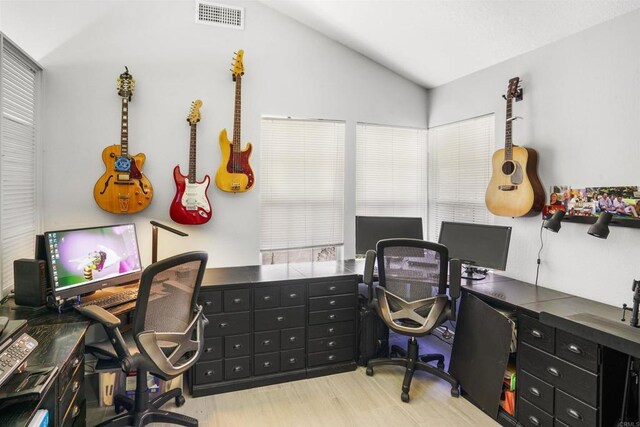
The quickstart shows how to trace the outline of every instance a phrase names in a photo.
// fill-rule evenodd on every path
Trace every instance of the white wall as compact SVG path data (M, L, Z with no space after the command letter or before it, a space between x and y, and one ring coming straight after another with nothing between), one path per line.
M640 184L640 35L640 11L636 11L547 46L429 91L429 127L435 126L492 112L496 112L496 150L504 145L505 102L500 96L506 92L508 79L518 75L524 82L524 100L514 104L514 114L525 118L514 123L513 143L537 149L539 156L538 173L548 195L549 186L561 184L575 187ZM640 278L640 229L612 227L608 240L601 240L587 235L588 225L564 222L559 235L544 231L545 246L542 255L539 284L548 287L618 306L624 302L631 304L631 283L633 278ZM513 226L507 274L529 282L534 282L541 216L522 218L497 218L495 223Z
M40 1L0 2L0 29L43 65L45 72L45 93L42 134L44 146L45 205L44 226L46 230L130 221L136 221L144 263L150 263L150 219L174 225L169 218L169 205L175 193L172 171L176 163L188 170L189 128L185 120L192 100L203 99L202 119L198 126L198 178L207 172L212 178L219 164L218 133L225 127L232 133L234 88L229 70L234 50L244 49L243 112L242 140L254 142L252 164L257 176L257 187L245 194L225 194L212 185L208 193L215 213L210 223L199 226L175 226L191 234L185 239L160 231L160 258L186 250L202 249L209 251L209 266L256 264L259 260L260 116L269 115L347 120L345 165L355 165L355 122L360 121L426 128L427 103L425 90L341 45L256 2L222 2L246 7L245 31L194 24L194 1L179 1ZM92 188L105 169L100 157L103 147L120 142L120 102L114 82L127 64L137 83L129 114L130 153L144 152L148 159L143 169L155 190L152 206L134 216L118 216L101 211L93 199ZM345 255L354 255L355 168L347 166L345 200Z

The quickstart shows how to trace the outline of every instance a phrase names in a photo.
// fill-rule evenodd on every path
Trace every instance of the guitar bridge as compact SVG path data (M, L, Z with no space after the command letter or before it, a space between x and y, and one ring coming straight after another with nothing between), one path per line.
M129 207L130 197L128 194L119 194L119 203L120 211L124 213L129 211Z
M231 190L235 192L240 191L241 189L240 183L232 183L231 186Z
M518 186L516 185L499 185L498 188L501 191L513 191L518 189Z

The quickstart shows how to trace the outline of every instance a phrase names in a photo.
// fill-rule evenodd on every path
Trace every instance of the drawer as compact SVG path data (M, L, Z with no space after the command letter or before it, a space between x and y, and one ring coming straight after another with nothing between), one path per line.
M310 339L335 336L347 334L353 334L355 331L355 323L351 321L350 321L336 323L317 325L309 327L309 337Z
M304 326L305 309L304 305L299 307L287 307L255 311L255 331L261 331L279 329L301 326Z
M573 365L547 353L536 349L525 343L523 343L519 348L520 359L519 364L520 369L525 370L546 382L558 388L572 392L576 397L593 406L597 405L598 376L577 366Z
M598 413L597 409L582 402L567 394L561 390L556 390L555 405L555 417L571 427L578 427L597 426L598 420Z
M544 411L529 402L523 398L518 398L518 420L521 425L528 427L553 427L554 423L553 417Z
M297 284L295 285L285 285L280 288L280 306L293 306L304 305L306 297L306 284Z
M68 407L61 408L60 414L65 414L60 423L61 427L71 427L75 425L84 425L84 420L86 417L86 405L83 401L84 397L80 390L73 395L73 399L68 403ZM56 425L54 421L52 425ZM50 418L50 425L52 422Z
M222 291L201 291L199 294L197 301L198 301L198 305L202 305L204 314L213 314L222 312Z
M334 322L340 322L348 320L355 320L355 307L352 308L349 308L333 310L322 311L312 312L309 313L309 324L311 325L327 323Z
M282 351L283 350L299 348L304 348L305 342L305 327L297 328L287 329L281 330L281 338L280 342Z
M556 340L555 349L556 355L563 359L589 370L593 372L597 372L598 366L598 345L593 342L558 329L556 332Z
M224 364L224 376L225 380L231 380L249 377L251 374L250 369L251 357L248 356L231 359L225 359Z
M521 315L518 330L518 335L521 340L550 353L554 353L555 335L555 328L543 324L537 320L525 315Z
M333 337L329 337L311 340L309 342L309 352L317 352L348 347L352 347L355 344L353 335L343 335L341 336Z
M254 289L254 305L256 309L275 308L280 306L280 287L260 287Z
M251 338L251 334L246 334L242 335L228 336L224 338L225 346L225 358L230 358L244 356L250 354Z
M518 398L524 398L538 407L551 414L553 414L554 402L554 388L553 386L526 372L521 370L517 380Z
M216 337L214 338L206 338L204 341L203 352L199 360L201 362L219 359L221 359L223 355L223 346L222 337Z
M288 350L280 352L280 371L287 371L300 369L304 369L305 363L305 353L304 349L296 349L292 350Z
M255 355L254 360L254 375L258 376L273 373L279 372L280 366L280 352L275 352L273 353L267 353Z
M195 368L194 383L198 385L206 384L214 382L222 381L224 377L223 364L223 360L218 360L216 361L204 362L200 362L196 363Z
M558 419L556 418L554 421L554 427L570 427L570 426L564 423Z
M67 361L60 371L58 378L60 378L59 383L60 389L64 389L68 384L71 378L77 370L79 366L83 365L84 359L84 340L82 340L76 347L72 352Z
M250 289L235 289L233 290L225 290L223 294L224 308L224 312L231 312L248 311L250 308Z
M356 305L356 294L347 294L345 295L339 295L323 297L309 298L309 311L315 311L328 310L351 307L355 309Z
M205 328L205 337L212 337L234 335L250 332L251 322L250 312L244 312L240 313L226 313L207 316L210 324Z
M326 365L344 361L355 360L354 352L353 347L349 348L339 349L329 351L314 353L310 353L308 356L308 366L310 367L322 365Z
M65 414L65 418L68 416L67 412L72 405L71 403L75 400L77 395L83 393L80 393L83 387L84 377L84 367L82 362L73 373L72 377L60 377L60 386L63 391L59 394L58 401L58 414ZM65 382L64 389L62 382Z
M354 280L348 280L346 281L337 281L321 282L309 283L309 297L334 295L350 293L356 294L357 284Z
M254 351L256 354L277 351L280 349L280 339L281 331L267 331L265 332L258 332L254 334Z

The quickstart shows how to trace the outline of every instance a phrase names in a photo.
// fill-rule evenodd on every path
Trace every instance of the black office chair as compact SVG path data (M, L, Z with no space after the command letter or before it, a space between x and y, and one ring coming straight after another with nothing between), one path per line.
M173 398L178 407L185 403L181 388L173 389L151 400L147 384L147 371L164 380L169 380L183 373L195 363L202 353L204 338L204 328L208 321L203 315L201 306L196 304L207 260L207 254L203 252L189 252L160 261L149 266L142 273L131 333L122 335L119 329L120 320L107 311L97 306L87 306L82 309L83 314L101 323L105 329L110 341L87 345L87 350L98 357L116 359L124 372L137 371L135 399L117 394L114 399L115 411L120 414L125 408L128 412L100 424L112 426L142 426L152 422L162 422L196 427L199 420L183 415L160 410L161 406Z
M460 292L460 260L453 260L448 264L448 251L445 246L435 243L413 239L387 239L377 242L376 251L367 251L364 275L364 282L368 285L371 304L390 329L400 334L409 336L407 351L397 346L392 346L391 356L395 354L403 357L391 357L370 360L367 365L366 375L373 376L373 367L384 365L398 365L406 368L402 389L401 399L405 402L409 401L410 386L415 370L425 371L445 380L451 384L451 396L459 397L459 382L444 370L444 356L440 354L419 355L417 337L426 336L447 320L456 320L456 301ZM379 284L374 288L374 266L377 254ZM450 264L451 278L447 297L447 265ZM437 361L437 368L427 363L433 361Z

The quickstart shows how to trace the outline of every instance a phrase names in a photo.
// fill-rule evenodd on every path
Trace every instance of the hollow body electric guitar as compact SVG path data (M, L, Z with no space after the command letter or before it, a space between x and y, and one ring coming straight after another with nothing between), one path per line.
M507 94L503 96L506 100L505 148L497 150L492 157L492 176L486 192L485 199L487 207L494 215L516 217L524 216L532 212L540 212L544 205L544 191L537 175L537 152L533 149L512 145L512 123L517 117L512 117L512 103L519 91L519 77L509 79Z
M129 214L141 211L149 205L152 199L153 189L148 179L142 172L142 166L146 158L144 154L129 155L128 146L128 121L129 105L135 86L135 81L125 66L125 72L121 74L117 80L118 93L121 97L121 138L120 145L107 146L103 151L102 157L106 170L104 174L99 178L94 187L94 198L99 206L104 210L116 214Z
M185 176L181 174L179 165L175 166L173 174L176 185L176 194L170 208L170 216L176 222L181 224L194 225L204 224L210 220L212 216L212 208L206 193L210 183L210 178L207 174L201 182L196 181L196 130L197 124L200 120L200 108L202 105L202 100L197 100L192 103L191 111L187 119L191 129L190 136L189 171L189 175Z
M216 185L222 190L228 192L245 192L252 188L255 182L255 177L249 161L252 150L252 144L247 142L245 150L241 148L241 81L244 73L243 58L244 50L239 50L236 54L234 65L232 71L233 80L236 82L233 142L229 141L227 134L227 130L223 129L220 134L219 141L222 156L222 160L215 177Z

